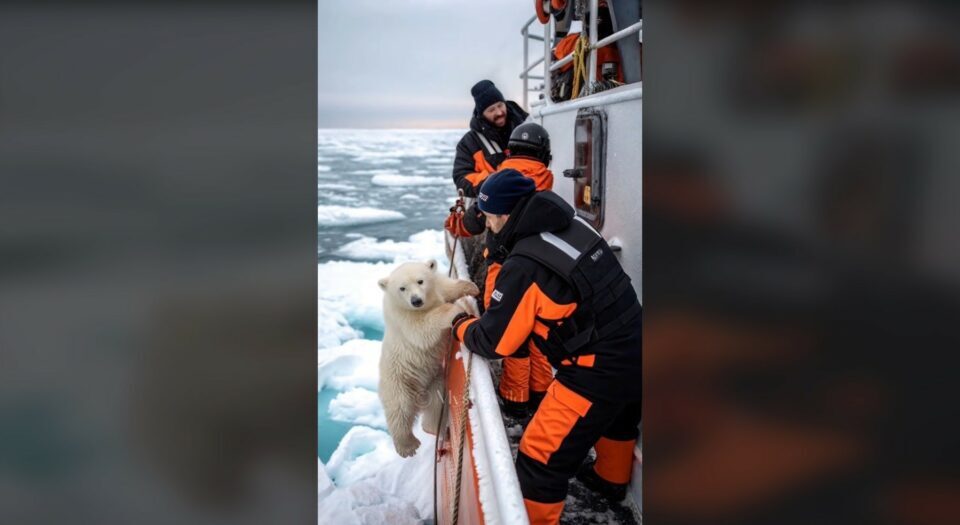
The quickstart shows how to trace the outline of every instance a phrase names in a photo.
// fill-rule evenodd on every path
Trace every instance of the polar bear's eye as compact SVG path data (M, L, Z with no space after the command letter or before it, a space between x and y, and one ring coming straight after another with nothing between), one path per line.
M422 285L423 284L423 280L418 280L417 283L418 285Z
M398 289L402 292L405 291L405 287L401 287Z

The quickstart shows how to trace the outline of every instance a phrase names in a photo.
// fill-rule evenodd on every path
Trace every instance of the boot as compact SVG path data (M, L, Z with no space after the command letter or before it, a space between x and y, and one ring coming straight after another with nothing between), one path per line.
M546 392L531 391L530 394L529 407L529 411L531 416L535 414L540 404L544 398L546 394Z
M519 421L523 420L528 417L528 402L517 402L508 400L500 397L501 410L502 414L512 419Z
M594 467L595 461L591 461L582 465L575 477L589 489L599 494L607 500L614 503L621 503L625 498L626 494L627 484L618 484L610 482L602 478L595 472Z

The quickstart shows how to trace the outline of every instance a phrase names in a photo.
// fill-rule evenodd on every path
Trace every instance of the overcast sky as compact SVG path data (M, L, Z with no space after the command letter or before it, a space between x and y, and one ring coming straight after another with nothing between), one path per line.
M469 90L476 81L486 78L493 80L507 98L522 104L522 82L518 76L522 68L522 24L534 14L533 2L517 0L319 0L318 121L319 128L466 128L473 105ZM531 62L542 53L542 42L531 41ZM542 35L542 26L536 22L531 27Z

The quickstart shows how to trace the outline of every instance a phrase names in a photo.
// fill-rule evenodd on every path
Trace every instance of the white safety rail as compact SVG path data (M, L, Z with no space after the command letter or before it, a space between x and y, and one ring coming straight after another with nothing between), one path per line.
M523 39L523 70L520 74L523 84L523 107L529 111L532 107L553 105L550 96L551 87L549 74L572 62L573 53L553 63L552 51L554 46L553 38L556 23L552 16L543 27L543 36L531 34L530 27L534 21L539 22L536 16L532 16L523 26L521 32ZM635 34L642 43L642 20L641 20L602 39L597 40L597 16L591 16L587 32L589 41L588 74L588 88L596 82L596 72L597 50L631 35ZM543 56L531 64L529 62L529 40L538 40L543 42ZM590 13L597 13L599 4L599 0L590 0ZM529 103L529 92L542 93L543 97ZM543 84L530 88L529 80L543 80ZM542 75L532 75L531 71L542 64ZM569 103L580 98L560 103Z
M476 469L479 488L479 497L485 525L526 525L528 521L511 452L493 383L492 372L487 361L475 355L472 359L469 397L471 404L468 414L473 440L473 464ZM469 279L467 265L461 245L455 252L451 265L454 271L454 277ZM466 362L463 358L469 351L461 344L458 360L466 371ZM453 240L449 233L444 234L450 254L453 250ZM467 301L471 314L479 315L475 301ZM467 477L473 474L464 473Z

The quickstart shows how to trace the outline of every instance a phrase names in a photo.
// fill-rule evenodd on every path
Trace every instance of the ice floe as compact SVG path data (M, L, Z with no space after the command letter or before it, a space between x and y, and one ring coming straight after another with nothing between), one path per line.
M436 185L451 185L450 180L442 177L433 177L418 175L380 174L379 174L373 176L371 180L372 184L380 186L413 186Z
M331 419L341 421L385 429L387 429L384 411L377 393L367 389L358 387L339 393L329 404L328 411Z
M445 266L441 271L446 271L444 240L443 232L439 230L425 230L410 236L408 241L378 240L371 237L361 237L342 246L336 253L347 258L363 260L390 260L396 262L434 259Z
M368 207L350 207L335 205L320 205L317 210L319 227L346 226L403 220L407 218L401 212Z

